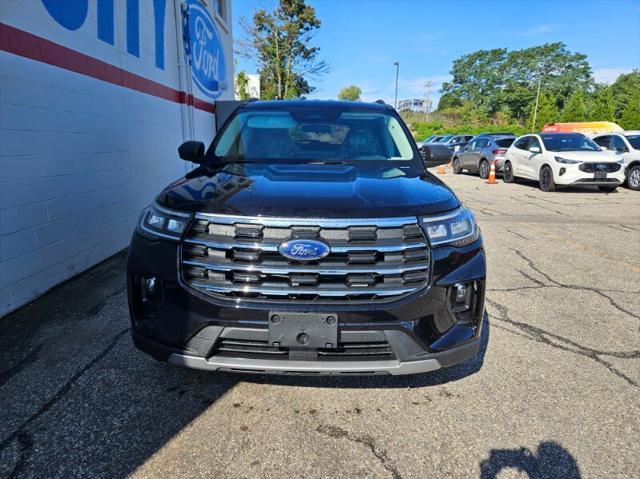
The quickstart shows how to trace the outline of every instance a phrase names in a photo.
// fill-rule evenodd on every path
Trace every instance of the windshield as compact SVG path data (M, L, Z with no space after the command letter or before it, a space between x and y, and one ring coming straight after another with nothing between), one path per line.
M634 149L639 150L640 150L640 135L635 135L631 136L626 136L626 137L628 141Z
M452 138L453 138L454 135L446 135L437 140L439 142L446 142Z
M601 150L599 146L591 140L582 134L555 134L551 135L542 135L541 137L545 147L549 151L559 152L566 151L599 151Z
M410 141L398 120L390 113L365 110L344 110L337 108L321 108L310 106L305 108L250 109L239 111L221 134L215 146L214 155L223 161L275 163L290 162L320 162L383 161L408 161L414 159L414 152Z

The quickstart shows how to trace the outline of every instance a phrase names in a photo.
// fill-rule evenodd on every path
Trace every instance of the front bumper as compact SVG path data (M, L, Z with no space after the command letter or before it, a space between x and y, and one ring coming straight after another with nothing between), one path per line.
M588 185L595 186L616 186L622 184L625 180L625 174L623 168L616 172L607 173L606 179L596 181L594 172L584 172L578 169L578 165L554 165L554 180L557 185L572 186Z
M206 298L179 282L178 244L170 241L151 241L134 234L129 251L128 264L128 293L134 343L141 350L160 360L187 367L206 370L290 374L411 374L431 371L459 363L475 356L479 348L484 309L486 265L481 239L463 248L441 247L432 249L432 279L429 287L392 303L362 305L355 309L351 306L302 306L299 312L322 312L336 314L338 318L338 348L334 350L283 350L270 348L267 342L269 311L299 309L290 305L269 304L258 307L219 303L212 298ZM473 302L465 313L455 312L450 303L452 287L462 281L473 290ZM151 278L157 282L159 298L152 308L142 302L137 290L141 278ZM385 348L386 354L349 355L348 347L369 348Z

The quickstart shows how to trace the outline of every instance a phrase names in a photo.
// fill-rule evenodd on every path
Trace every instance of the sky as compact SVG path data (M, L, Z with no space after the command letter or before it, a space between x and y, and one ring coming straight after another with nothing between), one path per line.
M425 82L432 81L431 99L436 106L441 85L450 78L449 73L453 59L476 50L496 48L519 49L551 42L564 42L570 51L586 54L593 70L596 81L610 83L620 74L640 67L640 0L359 0L307 0L315 9L322 24L314 40L331 69L329 73L310 82L318 89L309 97L323 99L335 99L342 88L354 84L362 88L362 99L366 101L382 99L393 104L396 69L394 62L400 62L398 100L425 96ZM242 39L242 31L239 24L240 17L251 19L257 8L273 9L277 2L273 0L233 0L234 38ZM256 65L249 60L237 59L236 71L256 72Z

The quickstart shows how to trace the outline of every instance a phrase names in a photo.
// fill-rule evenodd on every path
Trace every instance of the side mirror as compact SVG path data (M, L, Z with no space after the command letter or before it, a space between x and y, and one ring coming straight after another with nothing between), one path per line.
M534 147L530 147L529 151L532 153L537 154L541 153L541 149L540 147L532 146Z
M205 158L205 148L204 143L197 141L187 141L179 146L178 151L180 158L186 161L189 161L197 164L201 164Z
M448 147L444 145L424 145L420 150L420 152L425 168L430 168L446 164L451 161L452 153Z

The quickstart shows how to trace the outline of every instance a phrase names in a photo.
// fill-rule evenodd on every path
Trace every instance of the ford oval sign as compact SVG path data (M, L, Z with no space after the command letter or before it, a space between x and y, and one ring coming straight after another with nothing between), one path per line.
M226 87L225 81L226 75L226 68L223 45L212 17L199 0L188 0L185 13L184 24L184 43L190 66L193 81L206 95L213 99L218 98Z
M298 239L286 241L279 246L279 252L288 259L300 261L312 261L321 259L327 256L330 252L329 246L323 242L314 240Z

